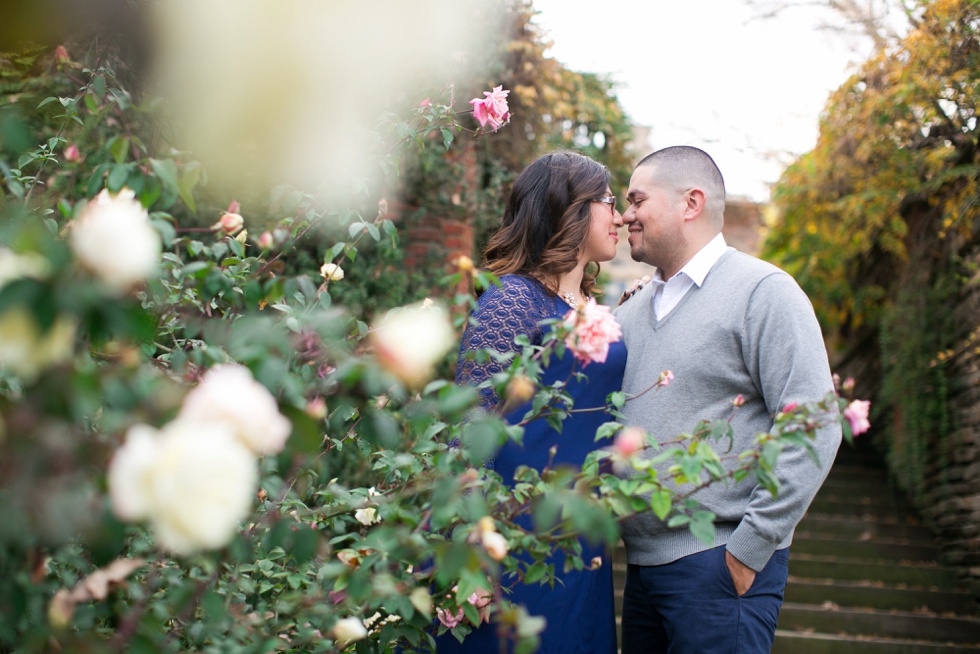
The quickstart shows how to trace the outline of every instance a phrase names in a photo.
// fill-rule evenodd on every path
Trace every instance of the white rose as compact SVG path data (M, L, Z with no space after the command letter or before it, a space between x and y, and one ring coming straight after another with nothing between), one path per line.
M482 531L482 543L484 548L490 556L492 558L497 561L501 561L506 557L509 547L506 538L496 531Z
M45 278L49 271L48 261L43 257L35 253L18 254L6 247L0 247L0 287L14 280L27 277L36 278Z
M291 423L279 411L275 399L264 386L255 380L248 368L235 364L224 364L209 369L198 385L186 396L180 414L181 418L199 422L204 421L217 421L229 424L245 445L257 455L276 453L282 450L291 430Z
M161 431L158 457L151 472L152 494L150 520L159 543L180 555L202 549L216 549L228 544L250 511L258 483L258 467L254 456L236 437L230 427L220 423L197 423L185 420L178 420L169 424Z
M149 519L159 544L179 554L187 554L202 549L216 549L228 543L250 511L258 482L258 469L254 456L236 437L230 427L221 423L196 423L178 419L158 431L146 425L137 425L129 430L125 444L117 451L110 464L108 475L109 490L114 512L123 520Z
M431 377L433 366L453 347L455 336L449 318L441 308L428 301L428 304L405 307L390 312L375 325L372 334L377 358L380 364L398 377L411 388L420 386Z
M371 507L356 510L354 516L357 521L363 525L368 526L376 522L380 522L380 516L378 518L376 508Z
M363 639L367 636L367 630L361 620L352 616L338 620L333 629L332 633L333 637L336 641L349 642L357 641Z
M338 281L343 279L345 275L344 271L339 265L332 263L324 263L320 269L320 273L323 278L329 281Z
M125 442L115 453L110 463L108 473L108 487L113 510L116 516L123 520L132 521L145 519L151 514L153 507L153 496L152 473L159 454L158 434L157 429L141 424L134 426L128 431Z
M74 342L74 323L69 319L60 315L46 332L42 333L33 315L25 307L15 306L0 314L0 367L8 369L25 380L32 381L44 368L63 362L72 356Z
M149 221L147 212L129 189L124 189L114 197L104 190L84 207L72 227L70 241L74 251L83 265L93 271L111 288L117 292L123 292L136 283L155 274L161 255L162 246L160 236Z

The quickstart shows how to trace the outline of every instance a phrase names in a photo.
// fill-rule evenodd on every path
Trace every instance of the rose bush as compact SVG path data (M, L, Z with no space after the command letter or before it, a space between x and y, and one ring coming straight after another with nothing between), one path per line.
M370 323L335 301L332 290L342 264L354 278L359 244L395 237L385 201L368 188L349 205L324 206L316 195L276 190L296 200L249 241L238 206L229 206L215 226L203 192L203 166L163 143L154 150L156 128L142 123L154 104L137 105L104 59L73 67L67 50L54 63L86 78L43 103L56 127L16 172L5 173L0 268L0 321L27 346L27 364L0 356L0 649L127 652L372 652L419 649L437 629L452 628L460 638L482 621L493 620L526 651L533 649L541 622L508 602L502 583L550 583L553 573L541 561L556 548L564 551L572 566L589 567L577 552L579 533L614 542L617 517L645 509L683 522L705 540L711 536L711 516L697 510L694 496L675 493L673 480L641 475L627 483L604 471L605 459L630 453L595 452L581 472L524 470L515 489L481 464L497 445L521 436L522 427L475 409L477 392L448 382L456 338L471 299L446 290L438 302L396 307ZM840 399L832 397L781 415L772 434L760 435L757 450L714 458L692 443L724 441L726 424L703 425L663 447L662 457L685 458L684 475L710 483L754 476L774 490L772 470L782 445L804 446L820 421L839 419ZM572 410L560 387L540 384L542 364L567 346L584 362L597 359L617 334L608 312L590 305L574 320L557 322L543 345L525 344L504 373L490 381L499 397L535 400L532 418L559 421ZM437 100L411 110L379 152L384 167L399 143L430 147L429 133L448 145L465 130L451 105ZM290 272L284 264L304 235L319 229L339 236L322 260L336 268ZM497 129L507 120L506 91L496 86L472 115ZM497 280L463 261L444 288L485 287ZM605 409L611 418L596 437L620 431L619 410L629 398L614 392ZM542 533L522 526L527 513L558 527ZM53 154L69 138L78 145L79 157ZM131 252L119 236L134 239Z

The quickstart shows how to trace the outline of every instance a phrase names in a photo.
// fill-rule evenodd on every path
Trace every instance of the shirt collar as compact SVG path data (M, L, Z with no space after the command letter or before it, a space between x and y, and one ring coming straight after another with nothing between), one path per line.
M726 251L728 246L722 234L719 233L710 241L684 265L678 274L684 274L688 277L699 287L703 284L704 280L711 269ZM659 270L657 276L661 278Z

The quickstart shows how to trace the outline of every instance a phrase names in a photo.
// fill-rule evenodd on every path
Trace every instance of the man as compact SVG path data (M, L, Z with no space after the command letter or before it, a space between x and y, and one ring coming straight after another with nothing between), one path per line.
M771 429L774 415L788 403L821 400L834 389L822 335L808 299L793 279L780 269L726 246L722 234L725 193L723 177L711 157L695 147L679 146L659 150L639 162L630 181L626 213L632 258L657 267L656 277L617 309L628 354L623 390L631 396L651 386L664 369L676 375L670 385L627 402L624 411L628 424L644 427L657 440L667 440L692 430L700 419L728 419L739 394L745 399L732 418L735 454L751 448L754 435ZM632 517L622 526L628 564L622 623L622 653L770 652L787 577L788 549L796 526L829 471L841 439L841 427L836 423L818 431L814 444L820 465L798 448L783 450L775 470L783 487L776 498L750 478L739 483L717 483L694 496L717 516L714 548L693 537L685 527L670 529L650 512Z

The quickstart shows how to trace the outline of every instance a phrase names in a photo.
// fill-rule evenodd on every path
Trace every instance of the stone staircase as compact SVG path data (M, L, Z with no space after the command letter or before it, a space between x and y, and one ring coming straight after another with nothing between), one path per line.
M976 588L968 588L958 580L955 571L942 565L939 545L889 483L887 473L879 457L860 445L856 450L844 443L826 482L797 529L790 555L789 580L772 653L779 654L952 654L969 653L980 654L980 605ZM625 575L625 555L619 550L614 558L619 603Z

